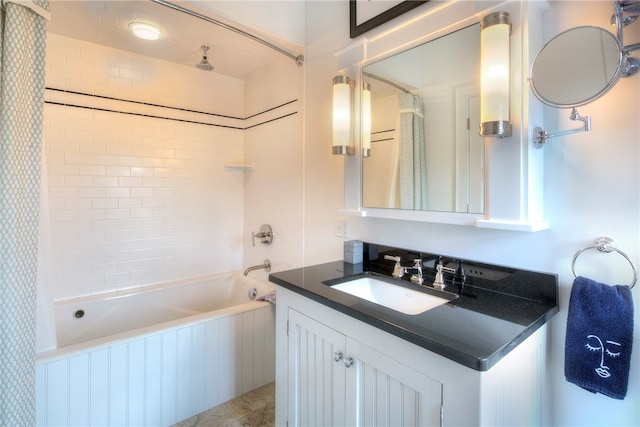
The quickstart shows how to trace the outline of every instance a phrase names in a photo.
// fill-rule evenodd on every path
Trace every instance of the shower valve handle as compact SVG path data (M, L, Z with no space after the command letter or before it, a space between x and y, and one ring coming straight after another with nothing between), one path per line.
M259 232L257 233L252 232L252 246L255 246L256 238L260 239L260 243L267 245L271 244L273 240L273 232L271 226L267 224L263 224L261 227Z

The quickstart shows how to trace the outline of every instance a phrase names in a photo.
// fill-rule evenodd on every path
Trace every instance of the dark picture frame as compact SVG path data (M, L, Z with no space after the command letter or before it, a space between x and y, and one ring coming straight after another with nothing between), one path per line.
M366 0L349 0L350 16L350 38L355 38L368 31L393 19L429 1L430 0L410 0L402 1L379 14L358 25L358 3L366 2Z

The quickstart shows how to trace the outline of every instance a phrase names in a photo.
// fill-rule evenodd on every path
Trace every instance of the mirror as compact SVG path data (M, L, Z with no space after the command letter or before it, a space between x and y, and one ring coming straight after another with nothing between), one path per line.
M484 139L479 136L479 99L480 29L478 23L386 58L366 65L362 68L362 81L371 86L371 147L369 156L363 158L362 183L362 203L364 208L377 208L448 212L483 213L485 204L484 185Z
M571 29L557 35L546 44L537 55L532 68L530 81L533 93L544 103L556 107L577 107L595 100L607 92L618 80L622 73L623 57L621 45L615 35L603 28L588 26L584 26Z

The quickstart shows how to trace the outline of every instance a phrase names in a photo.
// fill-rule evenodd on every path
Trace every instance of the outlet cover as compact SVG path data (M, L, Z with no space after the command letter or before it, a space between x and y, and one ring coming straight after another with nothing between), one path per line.
M336 237L350 238L350 220L346 218L336 218L335 223L335 233Z

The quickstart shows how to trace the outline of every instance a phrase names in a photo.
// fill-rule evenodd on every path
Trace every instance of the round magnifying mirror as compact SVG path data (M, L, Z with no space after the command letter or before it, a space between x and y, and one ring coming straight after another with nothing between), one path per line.
M533 92L537 98L546 104L556 107L577 107L593 101L603 95L613 86L621 76L623 60L622 48L617 38L610 32L602 28L590 26L583 26L570 29L557 35L546 44L537 55L532 68L530 81Z

